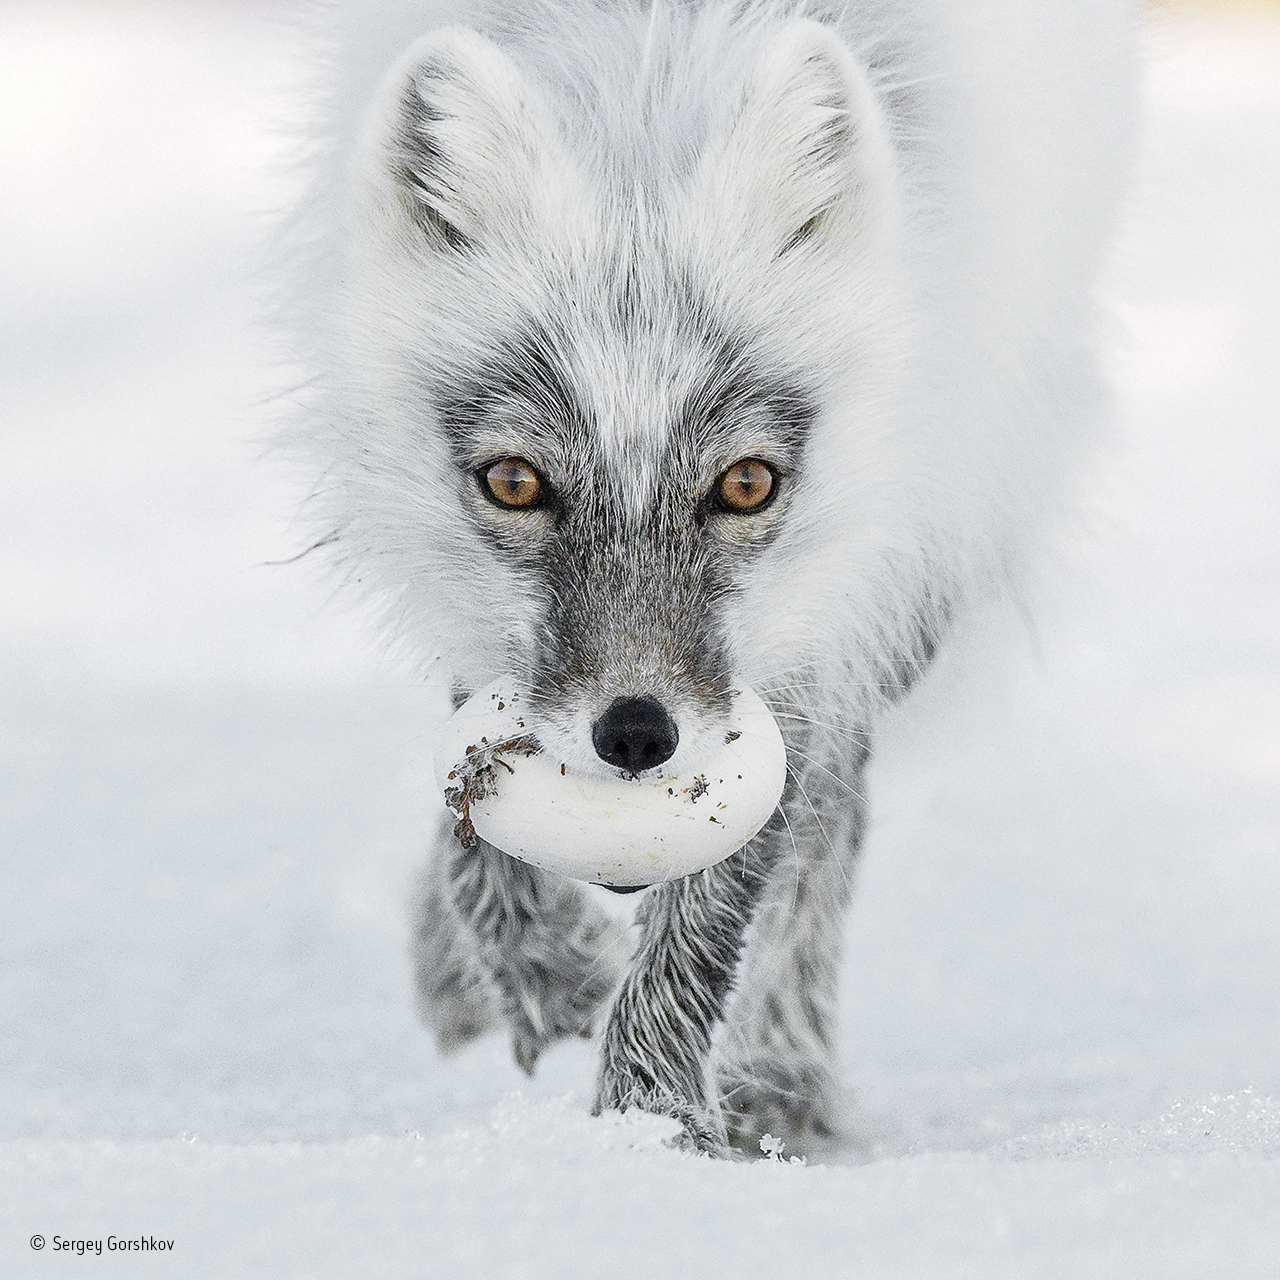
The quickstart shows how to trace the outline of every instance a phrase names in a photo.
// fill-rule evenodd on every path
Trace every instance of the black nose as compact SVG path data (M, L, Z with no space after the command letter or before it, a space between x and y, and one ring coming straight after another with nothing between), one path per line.
M658 766L671 757L676 749L679 737L677 727L660 703L649 697L616 699L593 726L592 741L598 755L608 763L632 772L638 772Z

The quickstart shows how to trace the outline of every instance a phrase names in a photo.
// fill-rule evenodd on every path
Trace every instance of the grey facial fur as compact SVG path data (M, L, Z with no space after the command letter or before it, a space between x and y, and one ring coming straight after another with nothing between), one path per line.
M793 379L768 374L745 340L728 337L676 272L677 313L687 343L664 408L635 423L572 370L581 360L565 321L526 319L490 359L441 394L440 421L453 449L463 501L476 532L528 587L535 609L534 644L519 659L524 683L560 753L581 767L582 730L619 697L653 698L675 717L682 737L692 745L721 729L735 682L723 614L735 605L741 574L781 530L815 411L812 399ZM715 480L745 452L764 459L778 476L768 512L744 516L724 509L715 496ZM522 457L542 475L541 499L530 509L503 509L485 496L480 474L485 464L502 455ZM639 305L624 275L618 299L616 328L607 335L620 363L634 358ZM611 417L613 444L606 443L599 422Z

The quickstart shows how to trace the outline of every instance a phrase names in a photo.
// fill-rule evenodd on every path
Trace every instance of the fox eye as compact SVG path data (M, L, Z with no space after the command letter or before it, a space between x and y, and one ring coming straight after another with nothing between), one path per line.
M715 495L723 510L749 515L764 508L773 495L776 482L773 469L759 459L748 458L736 462L724 472L717 483Z
M526 508L536 505L542 497L543 485L539 474L530 463L520 457L506 457L491 463L481 470L480 477L484 488L489 497L502 506L516 508Z

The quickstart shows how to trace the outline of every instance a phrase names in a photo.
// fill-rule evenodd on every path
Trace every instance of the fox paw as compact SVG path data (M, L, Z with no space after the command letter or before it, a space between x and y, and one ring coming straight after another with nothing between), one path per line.
M735 1154L730 1146L723 1118L718 1107L711 1107L688 1101L673 1090L655 1085L645 1086L618 1073L604 1072L599 1082L592 1114L597 1115L614 1110L624 1112L633 1108L651 1114L676 1120L681 1126L680 1131L666 1144L676 1149L721 1158L732 1158Z
M720 1081L729 1143L745 1155L758 1158L761 1153L761 1139L768 1135L782 1142L789 1154L803 1155L826 1151L839 1145L844 1135L844 1111L838 1086L826 1073L815 1070L791 1073L772 1071L765 1076L722 1076Z

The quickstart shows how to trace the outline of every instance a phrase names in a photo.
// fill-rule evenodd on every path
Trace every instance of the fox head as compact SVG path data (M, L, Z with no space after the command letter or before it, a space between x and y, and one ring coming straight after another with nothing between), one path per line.
M743 682L766 687L797 671L831 671L861 647L871 663L882 645L876 588L894 554L891 439L881 426L895 395L899 343L898 184L887 124L865 73L834 33L813 21L797 20L721 32L694 85L677 33L636 35L633 53L547 71L468 29L439 30L412 45L383 80L356 158L341 325L346 361L339 539L352 566L382 589L409 636L440 659L463 690L514 671L539 708L538 736L575 770L683 768L722 735L731 691Z

